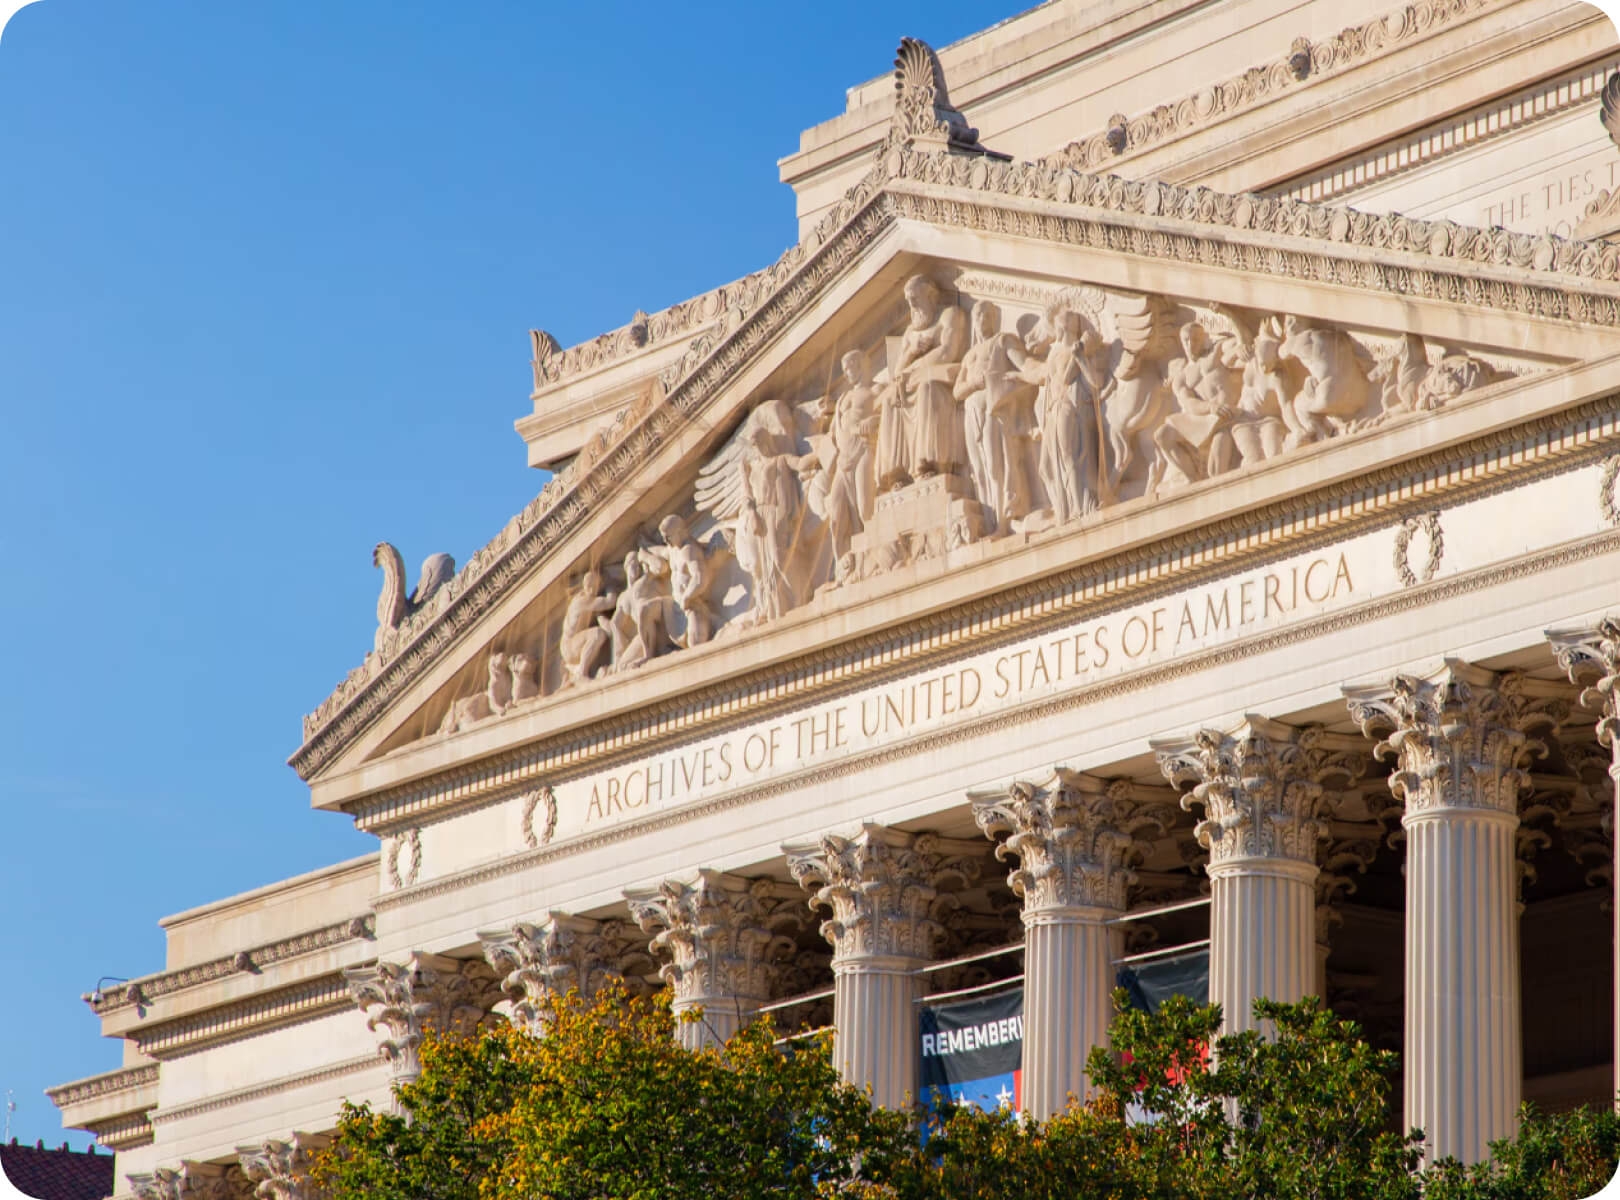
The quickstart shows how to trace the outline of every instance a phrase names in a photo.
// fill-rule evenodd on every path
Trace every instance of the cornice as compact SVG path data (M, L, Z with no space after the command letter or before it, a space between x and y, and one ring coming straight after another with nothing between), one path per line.
M118 1152L122 1152L150 1144L156 1139L149 1118L149 1111L109 1122L96 1122L88 1127L98 1142Z
M1330 39L1316 43L1297 37L1281 55L1186 95L1180 99L1131 116L1116 115L1106 128L1041 159L1041 163L1087 171L1123 162L1146 151L1275 100L1462 23L1495 8L1504 8L1514 0L1417 0L1392 9L1363 24L1348 27Z
M1183 590L1286 554L1338 541L1360 530L1431 510L1442 496L1450 503L1527 482L1611 452L1620 440L1620 395L1615 395L1382 467L1290 499L1275 502L960 604L940 613L803 654L788 667L770 667L642 707L593 727L591 742L605 749L594 754L576 731L506 751L434 777L379 793L350 808L360 827L375 831L494 804L541 782L552 784L657 752L694 734L757 721L950 661L967 644L987 649L1125 602ZM539 847L541 858L577 852L583 844L575 839ZM379 910L395 902L397 891L376 899Z
M1588 65L1390 141L1364 155L1339 161L1330 169L1311 172L1277 189L1277 193L1298 200L1322 204L1426 167L1596 101L1608 76L1620 68L1620 58L1612 55Z
M305 741L288 762L309 780L519 583L549 551L569 536L805 310L888 228L902 218L1081 244L1148 259L1202 262L1256 274L1286 277L1585 324L1620 326L1620 247L1382 215L1251 194L1237 195L1090 174L1047 164L1013 163L899 146L887 149L876 166L804 239L758 276L758 303L730 307L659 380L662 396L624 410L427 604L387 638L304 723Z
M47 1096L59 1109L122 1092L157 1083L159 1068L156 1062L120 1069L50 1088L45 1089Z
M162 996L240 973L252 973L279 962L374 935L375 915L367 913L260 946L169 972L145 976L119 985L103 993L103 999L98 1003L87 996L86 1001L98 1015L105 1015L140 1004L146 1004Z
M261 993L224 1005L127 1033L143 1054L161 1061L197 1051L221 1042L232 1041L286 1025L300 1023L353 1007L352 997L341 973L333 973L289 987Z
M385 1069L384 1061L375 1052L312 1070L279 1077L250 1087L211 1096L206 1099L150 1112L149 1119L154 1124L175 1122L293 1090L368 1071Z

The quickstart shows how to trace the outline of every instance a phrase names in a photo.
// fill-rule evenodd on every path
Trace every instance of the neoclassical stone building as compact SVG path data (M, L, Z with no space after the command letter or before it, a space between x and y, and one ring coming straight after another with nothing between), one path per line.
M833 1024L840 1070L892 1105L918 1089L917 998L1023 980L1023 1106L1044 1115L1084 1088L1083 1057L1104 1035L1117 964L1170 947L1208 945L1211 994L1240 1028L1254 998L1321 994L1405 1057L1404 1115L1439 1151L1477 1159L1526 1097L1556 1107L1615 1094L1611 747L1620 651L1620 240L1620 153L1605 115L1620 42L1599 10L1565 0L1229 0L1056 0L941 51L903 41L892 73L862 85L780 165L799 200L800 242L756 273L568 349L535 332L532 407L516 424L546 487L462 567L435 555L412 591L393 547L375 550L385 581L374 648L310 717L291 761L319 806L377 835L378 853L169 918L164 968L91 999L104 1035L125 1039L124 1068L52 1091L66 1121L115 1149L123 1194L286 1196L345 1098L386 1103L426 1027L533 1021L547 992L618 976L704 1013L682 1036L708 1041L767 1007L785 1031Z

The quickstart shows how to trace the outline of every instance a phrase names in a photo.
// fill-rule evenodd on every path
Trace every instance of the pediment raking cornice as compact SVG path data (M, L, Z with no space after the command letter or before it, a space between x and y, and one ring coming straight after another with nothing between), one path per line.
M729 304L641 402L624 410L419 612L394 631L305 722L305 742L289 761L306 780L321 770L582 523L587 514L691 421L767 346L796 321L890 228L900 221L967 227L1102 250L1149 260L1196 262L1254 275L1279 277L1587 325L1620 326L1620 247L1366 213L1339 207L1090 174L1047 164L1011 163L945 151L926 153L900 144L887 148L866 178L810 232Z

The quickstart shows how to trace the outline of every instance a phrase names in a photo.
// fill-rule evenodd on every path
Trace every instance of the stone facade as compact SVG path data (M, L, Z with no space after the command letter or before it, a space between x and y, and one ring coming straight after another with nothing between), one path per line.
M432 554L409 591L399 550L374 548L383 581L372 650L305 723L292 763L320 806L378 836L377 854L169 919L165 969L89 999L106 1033L126 1040L124 1068L54 1090L65 1119L117 1151L120 1193L303 1195L303 1169L346 1098L387 1104L426 1030L508 1020L543 1037L548 998L570 988L671 986L689 1045L709 1045L764 1008L785 1030L831 1021L840 1069L887 1105L916 1095L915 1000L1020 972L1026 988L1026 1107L1043 1116L1085 1090L1084 1057L1104 1035L1114 963L1146 946L1209 939L1213 993L1240 1029L1255 998L1322 994L1406 1059L1405 1114L1439 1151L1474 1158L1512 1127L1517 1099L1600 1100L1614 1092L1614 953L1538 958L1549 945L1613 935L1612 802L1620 559L1620 241L1614 241L1620 41L1597 9L1561 0L1421 0L1405 5L1166 0L1103 7L1057 0L938 53L916 39L781 165L799 198L800 241L758 272L569 349L536 330L527 461L554 471L537 496L464 565Z

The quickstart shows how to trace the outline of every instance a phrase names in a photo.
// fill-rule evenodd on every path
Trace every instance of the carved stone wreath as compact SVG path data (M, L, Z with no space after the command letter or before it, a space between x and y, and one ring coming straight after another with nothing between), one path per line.
M1394 564L1403 585L1409 587L1428 582L1435 576L1443 557L1443 540L1438 511L1405 518L1397 529L1394 550ZM1409 552L1412 536L1420 531L1425 534L1428 542L1428 554L1421 572L1414 572L1409 561Z
M558 807L553 789L547 784L526 791L523 798L524 802L521 824L524 841L531 850L550 842L554 834L558 818ZM543 804L544 810L543 825L537 830L535 820L537 812Z
M413 828L405 833L396 836L391 843L387 857L387 868L390 881L396 890L413 885L419 877L422 855L420 829ZM409 853L408 861L402 870L401 855L408 847Z
M1602 517L1606 523L1612 526L1620 523L1620 505L1616 505L1615 486L1620 476L1620 454L1614 454L1605 459L1600 484L1599 506Z

